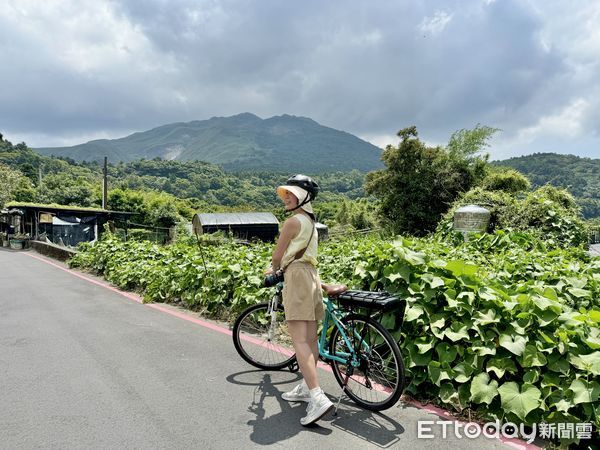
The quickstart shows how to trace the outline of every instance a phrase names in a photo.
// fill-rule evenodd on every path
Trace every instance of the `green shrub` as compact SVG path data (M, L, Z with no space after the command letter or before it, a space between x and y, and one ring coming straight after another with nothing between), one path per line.
M495 169L486 176L483 181L482 184L483 189L489 191L501 191L513 194L530 190L531 184L525 176L516 170L510 169Z
M523 199L502 191L489 191L480 187L470 190L454 203L452 207L439 223L436 233L447 236L452 230L452 225L454 214L459 207L471 204L476 204L490 210L491 215L488 231L492 232L496 230L512 230L533 232L545 240L549 247L580 246L586 243L588 238L585 225L581 218L579 208L574 199L566 190L560 189L548 185L527 194Z
M404 355L409 383L406 391L415 397L461 411L468 408L480 417L529 424L545 422L592 422L599 426L600 359L600 258L592 258L579 247L551 249L533 233L499 231L456 244L441 238L387 240L374 236L328 241L320 244L319 270L322 280L346 283L354 288L391 291L408 300L404 326L396 334ZM140 291L146 301L182 302L189 308L202 311L211 316L231 319L247 306L266 299L272 292L261 286L262 273L270 258L272 246L263 243L243 246L224 240L217 245L202 241L202 251L188 242L162 247L146 242L122 242L111 235L94 245L85 244L70 265L95 269L115 285ZM396 319L392 313L382 319L390 329Z

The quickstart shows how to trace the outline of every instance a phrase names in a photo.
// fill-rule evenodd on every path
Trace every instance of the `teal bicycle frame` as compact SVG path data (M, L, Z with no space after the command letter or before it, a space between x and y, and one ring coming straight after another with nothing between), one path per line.
M340 363L347 364L349 361L353 367L360 365L355 352L351 354L343 352L338 352L334 355L332 355L327 347L327 332L331 324L332 324L338 328L341 336L346 344L348 349L354 349L354 346L349 339L346 326L341 321L342 315L338 312L338 308L334 305L332 301L325 297L324 302L326 308L319 340L319 353L324 359L336 361ZM367 351L369 350L367 342L361 341ZM361 338L355 330L353 330L356 337L362 340ZM350 361L348 359L352 357Z
M350 338L347 333L347 328L342 322L344 315L340 310L328 297L324 297L323 301L325 308L325 315L322 324L322 328L318 342L319 354L324 360L335 361L344 364L349 364L353 367L358 367L359 361ZM353 353L337 352L335 355L330 353L327 344L327 338L328 330L332 325L338 328L339 332L347 347ZM272 299L270 307L271 312L277 308L276 304L281 302L283 285L281 282L277 287L276 295ZM355 337L359 339L365 350L369 353L369 346L355 330L352 330ZM272 314L272 321L269 333L270 338L272 338L276 319L276 315Z

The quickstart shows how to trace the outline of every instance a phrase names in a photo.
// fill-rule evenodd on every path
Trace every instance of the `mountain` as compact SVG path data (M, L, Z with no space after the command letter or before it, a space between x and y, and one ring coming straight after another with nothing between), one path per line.
M600 217L600 158L584 158L572 155L549 153L536 153L530 155L512 158L505 160L492 162L492 165L510 167L515 169L527 176L531 182L533 187L539 187L545 184L549 184L569 190L574 196L581 207L584 217L589 218Z
M548 183L558 187L567 188L574 196L600 199L600 159L584 158L572 155L549 153L535 153L530 155L512 158L505 160L491 162L494 165L514 168L528 177L534 187L538 187Z
M367 171L383 167L380 160L381 149L351 134L321 125L309 118L284 115L263 119L249 112L229 117L214 117L208 120L169 124L122 138L110 140L102 139L70 147L38 148L34 150L44 155L51 155L71 158L77 161L98 161L107 156L111 162L129 162L141 159L153 159L157 157L164 159L185 161L198 160L218 164L227 170L270 170L313 173L358 170Z

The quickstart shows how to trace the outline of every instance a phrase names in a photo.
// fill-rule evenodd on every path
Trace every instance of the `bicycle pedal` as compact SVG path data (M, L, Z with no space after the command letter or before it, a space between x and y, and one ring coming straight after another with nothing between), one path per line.
M295 360L288 365L288 370L289 368L290 372L295 373L299 371L299 366L296 360Z

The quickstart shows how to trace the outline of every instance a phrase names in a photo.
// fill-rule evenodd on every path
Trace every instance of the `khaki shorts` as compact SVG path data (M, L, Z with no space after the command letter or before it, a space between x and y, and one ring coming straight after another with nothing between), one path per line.
M283 301L286 320L294 320L319 321L323 319L324 315L324 308L320 280L315 267L310 264L302 262L293 262L285 269L285 279L283 293Z

